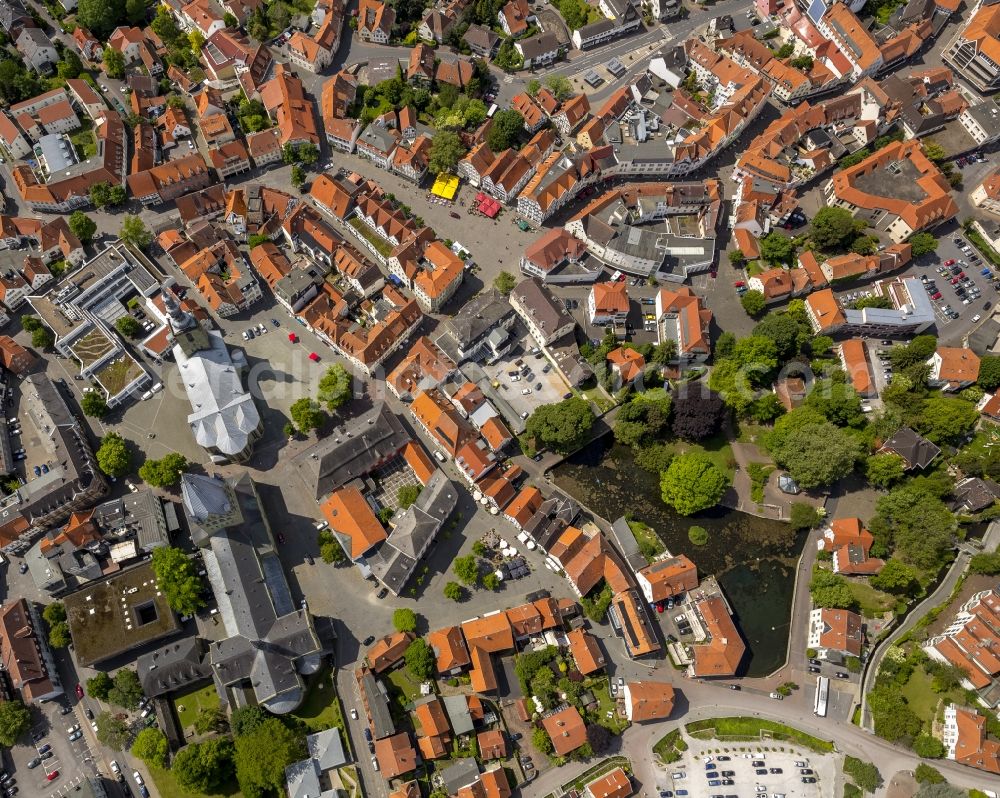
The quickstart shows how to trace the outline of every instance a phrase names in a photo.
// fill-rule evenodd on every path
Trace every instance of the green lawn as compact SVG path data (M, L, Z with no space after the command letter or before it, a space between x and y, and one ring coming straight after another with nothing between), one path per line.
M647 525L641 521L636 520L632 520L627 522L639 546L640 551L647 560L651 561L657 556L665 551L665 547L663 543L653 530Z
M382 239L377 235L362 221L357 217L351 217L348 222L358 233L364 239L369 242L382 257L387 259L391 254L393 248L388 242Z
M679 727L670 732L658 741L653 747L654 752L664 764L669 764L677 761L681 758L682 752L687 750L687 743L682 739Z
M589 401L593 402L601 413L605 413L613 407L615 403L607 395L601 387L599 386L583 391L579 391L580 395Z
M406 703L411 703L421 697L420 690L420 682L413 677L405 667L395 669L388 674L388 680L402 695Z
M325 670L311 679L303 704L292 715L305 723L313 733L334 727L344 729L344 722L337 693L335 687L333 673L329 670Z
M181 787L168 769L161 769L147 765L156 788L155 793L162 798L210 798L205 793L191 792ZM234 797L242 795L236 782L234 780L217 793L213 793L211 798L221 798Z
M734 477L736 469L731 445L725 434L721 432L699 444L682 441L670 442L666 444L675 454L680 454L692 452L699 452L707 455L712 462L726 474L731 483Z
M202 688L176 697L172 700L182 728L185 729L193 725L195 718L202 709L215 708L219 706L219 699L213 682Z
M627 726L627 721L616 713L616 703L610 693L608 680L604 679L589 688L598 702L597 717L594 719L617 735ZM609 711L614 713L610 718L606 715Z
M728 739L760 740L763 735L771 738L791 742L821 753L833 752L833 744L781 723L750 717L723 717L687 723L686 729L692 736Z
M932 678L920 667L915 667L908 681L902 687L901 691L911 709L924 721L928 722L932 720L938 703L942 696L932 690Z
M862 614L867 617L875 617L887 611L892 611L896 604L896 599L889 594L878 590L863 581L847 578L847 582L852 594L859 604Z

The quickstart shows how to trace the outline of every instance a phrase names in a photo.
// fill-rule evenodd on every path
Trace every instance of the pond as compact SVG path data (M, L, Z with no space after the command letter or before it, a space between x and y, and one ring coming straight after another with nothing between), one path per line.
M694 561L702 575L714 574L726 594L748 648L740 673L752 677L766 676L785 662L796 564L807 535L795 533L787 524L719 507L690 517L682 517L661 501L658 476L635 466L631 448L615 445L611 435L597 440L552 471L552 482L609 523L628 512L654 529L672 554L686 554ZM709 542L703 546L694 546L688 539L688 528L697 523L709 532Z

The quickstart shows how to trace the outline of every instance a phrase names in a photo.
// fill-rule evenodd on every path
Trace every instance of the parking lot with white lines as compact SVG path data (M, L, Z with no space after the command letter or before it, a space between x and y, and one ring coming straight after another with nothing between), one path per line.
M836 767L834 757L798 750L792 746L774 741L765 746L728 746L716 740L689 739L690 747L682 761L671 766L664 776L664 783L658 786L659 798L830 798L835 795Z

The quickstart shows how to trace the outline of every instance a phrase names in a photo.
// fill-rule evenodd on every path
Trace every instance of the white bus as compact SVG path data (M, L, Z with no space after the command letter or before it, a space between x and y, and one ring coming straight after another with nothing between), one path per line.
M818 676L817 681L816 693L814 705L814 714L820 717L825 717L827 713L827 708L829 688L829 678L822 676Z

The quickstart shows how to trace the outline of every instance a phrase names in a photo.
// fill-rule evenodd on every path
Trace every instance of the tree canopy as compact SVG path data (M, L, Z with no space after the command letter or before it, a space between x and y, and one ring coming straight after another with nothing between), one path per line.
M465 154L466 150L457 133L449 130L438 130L433 137L429 152L429 170L435 175L444 172L450 172L454 170L458 162Z
M116 478L122 476L131 469L131 453L127 443L121 436L114 432L108 432L104 437L96 453L97 463L103 473Z
M27 731L31 723L31 717L30 712L20 699L0 702L0 745L10 748L14 746L22 734Z
M876 505L876 513L869 523L869 528L876 540L873 546L874 557L891 551L903 562L926 572L933 572L942 564L949 548L956 528L955 517L941 499L926 489L925 484L912 480L879 499Z
M588 402L580 397L573 396L557 403L538 407L529 418L526 425L526 433L544 446L562 453L569 453L577 449L585 443L594 422L594 415Z
M752 317L757 317L765 311L766 307L766 302L763 292L756 290L748 290L742 296L740 300L742 306L746 313Z
M108 712L100 712L95 719L97 726L96 736L101 743L114 750L120 751L124 749L128 742L129 736L129 728L122 720Z
M325 420L324 412L318 402L307 397L303 397L295 401L291 406L289 410L292 422L299 431L306 433L319 428Z
M149 246L153 239L152 233L148 229L140 217L128 214L124 218L119 233L119 239L140 249L144 249Z
M171 608L180 615L192 615L205 606L203 596L204 584L198 574L194 563L183 550L175 547L157 547L153 552L151 564L159 587Z
M433 675L436 662L436 658L432 649L423 638L417 638L410 643L405 652L404 657L406 666L412 675L419 679L428 679Z
M81 401L81 408L86 416L100 418L104 416L108 409L106 401L103 395L95 391L91 391L84 394Z
M177 753L171 766L171 772L181 787L191 792L207 794L215 793L232 779L235 771L235 744L229 737L215 737L199 743L188 744Z
M511 109L496 111L487 138L487 143L491 151L495 153L500 153L516 144L519 138L524 131L524 118L518 111Z
M864 221L855 220L848 210L838 207L823 207L815 214L811 223L811 230L810 235L813 243L821 249L846 249L856 236L859 231L864 229Z
M767 445L776 463L786 469L791 477L802 487L808 489L831 484L851 472L862 451L860 442L848 433L832 424L813 408L801 407L777 420L772 431L767 437Z
M753 336L761 336L769 339L774 343L777 357L780 361L787 361L798 353L811 336L811 331L808 325L792 313L784 312L772 312L763 318L753 329Z
M691 452L675 456L661 478L661 492L663 501L682 515L690 515L713 506L720 500L729 484L727 476L711 460L707 455L695 452Z
M153 487L162 488L176 487L180 482L183 473L191 466L184 456L176 452L172 452L157 460L147 459L139 469L139 477L146 483Z
M165 735L159 728L145 728L137 734L131 748L131 753L148 765L152 765L159 768L165 768L169 752L169 745Z
M406 608L398 608L394 610L392 618L394 628L400 632L415 632L417 625L417 618L416 614L412 609Z
M290 729L278 718L268 717L253 731L236 737L234 760L237 780L245 798L261 798L268 794L280 793L285 789L284 771L288 765L307 756L304 736Z
M760 252L763 259L776 266L790 264L794 258L795 248L793 239L776 230L773 230L759 240Z
M137 709L144 694L137 672L125 666L114 675L111 688L108 692L108 701L121 707L131 710Z
M97 224L88 216L84 212L77 210L72 213L68 220L68 225L73 233L81 242L86 243L91 241L97 229Z
M353 396L351 375L341 364L336 363L329 367L324 375L320 380L318 386L318 400L329 412L334 412L349 402Z
M822 379L815 382L811 391L806 398L804 405L817 411L833 424L842 427L848 426L857 427L864 426L865 422L861 399L851 384L842 380Z
M970 432L975 426L979 417L975 405L963 399L939 396L935 396L924 401L916 429L929 440L938 444L953 442Z
M837 608L853 610L857 608L857 602L846 580L840 575L824 569L816 568L809 586L812 601L815 606L825 608Z
M457 578L465 585L472 587L478 586L479 580L479 572L480 572L478 560L475 555L467 555L467 556L455 558L452 564L452 569Z
M77 24L90 30L99 40L104 41L111 33L126 17L126 5L125 0L79 0L76 11L76 18Z
M877 487L887 488L901 480L905 475L905 462L902 457L894 453L884 453L871 456L867 459L866 468L866 475L869 482Z
M936 251L938 241L932 234L924 231L913 234L907 241L911 245L913 258L918 258Z
M677 437L693 441L703 440L717 433L725 416L726 408L722 399L714 390L703 391L688 390L681 393L673 402L672 431Z

